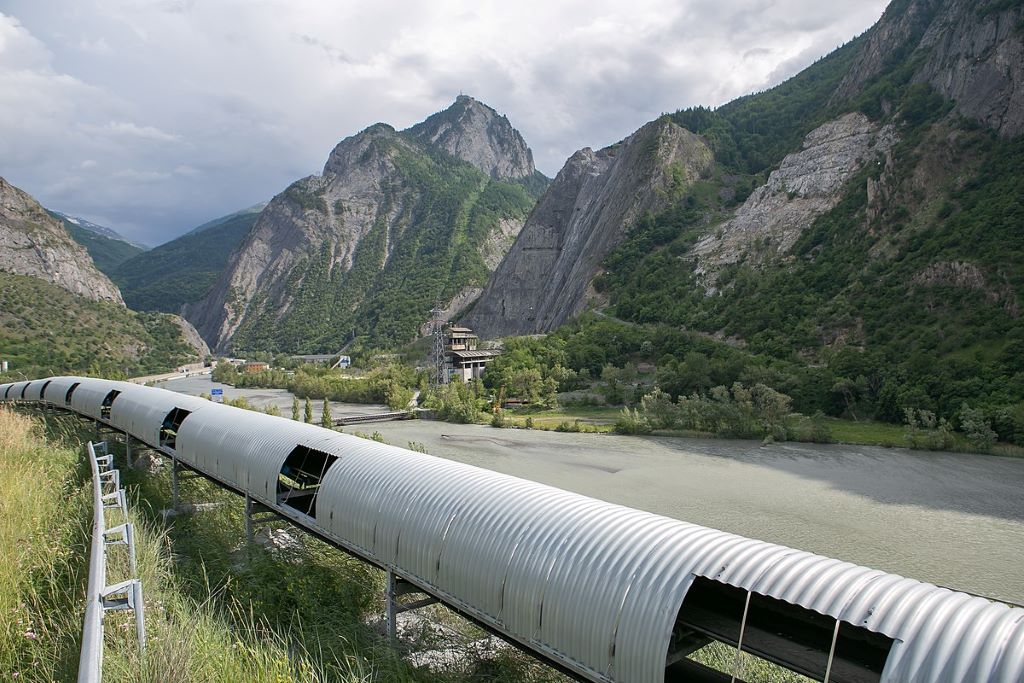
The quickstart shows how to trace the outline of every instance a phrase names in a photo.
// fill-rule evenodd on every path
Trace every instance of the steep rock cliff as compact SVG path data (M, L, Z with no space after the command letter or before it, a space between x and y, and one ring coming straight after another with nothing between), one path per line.
M224 350L231 344L242 348L305 351L335 350L353 336L364 335L379 343L411 340L436 299L449 301L465 288L484 285L497 251L509 242L509 231L516 231L533 201L524 185L497 178L533 178L532 158L520 135L498 113L468 97L460 97L449 109L402 133L385 124L377 124L340 142L331 153L321 175L298 180L269 203L231 257L226 269L203 301L186 307L184 312L214 349Z
M27 275L45 280L80 296L97 301L108 301L125 305L117 287L97 269L85 248L73 240L60 222L52 216L31 196L0 178L0 244L4 245L0 252L0 271L18 275Z
M850 177L867 163L877 161L891 149L897 139L893 125L879 126L860 113L851 113L822 125L807 135L802 150L786 156L778 169L772 172L765 183L754 191L732 217L699 240L691 251L697 262L695 271L709 291L713 292L716 273L723 266L745 259L758 261L788 253L797 240L816 218L837 204Z
M912 82L928 84L944 96L952 100L958 113L983 123L1009 137L1024 133L1024 33L1021 28L1024 17L1024 4L999 0L901 0L891 4L881 19L867 34L865 43L831 99L834 104L853 99L865 89L875 77L896 66L913 69Z
M588 303L588 288L606 254L621 240L627 228L643 214L660 210L681 190L708 171L714 162L711 151L698 137L664 118L647 124L622 142L595 152L588 148L578 151L567 162L531 214L513 246L496 270L466 322L483 336L491 337L551 331L581 312Z

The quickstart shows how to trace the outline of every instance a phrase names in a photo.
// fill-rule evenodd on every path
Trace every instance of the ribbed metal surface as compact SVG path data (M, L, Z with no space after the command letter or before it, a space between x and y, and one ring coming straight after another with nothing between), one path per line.
M42 398L48 404L62 407L66 406L65 398L68 390L81 378L73 377L54 377L46 388Z
M259 415L250 411L236 409L211 402L208 406L194 412L182 424L177 436L176 453L179 460L211 476L215 476L237 488L240 482L232 463L245 457L245 453L250 444L253 431L257 426Z
M277 476L286 457L299 444L339 456L321 484L315 521L285 508L298 522L427 588L452 605L594 681L661 682L672 628L694 576L701 576L813 610L895 639L881 680L889 682L943 683L949 681L1020 683L1024 678L1024 610L875 570L595 500L555 488L264 414L202 402L180 427L176 454L182 461L274 507ZM124 391L111 414L117 425L152 444L167 411L198 400L151 388L126 389L105 380L59 378L50 386L67 388L69 379L83 382L72 399L75 411L95 417L104 396L114 387Z
M100 419L102 402L111 390L124 391L131 388L140 389L148 389L129 383L93 378L80 378L80 384L72 395L71 409L80 414L96 419Z
M170 412L176 408L194 412L213 405L210 401L199 398L171 392L162 392L155 395L144 387L132 386L124 389L112 406L110 423L119 429L135 436L148 444L159 445L160 433L164 420Z
M6 398L15 401L23 399L22 392L27 389L27 387L30 382L26 381L19 381L11 384L8 388Z
M246 449L235 456L232 464L241 471L248 471L250 489L255 497L273 504L276 500L276 487L279 475L286 458L296 446L305 446L312 449L324 450L324 444L336 436L333 431L281 417L263 415L259 417L264 429L257 428L255 433L249 436Z
M44 388L50 381L49 379L44 379L42 380L36 380L29 383L25 390L24 395L25 400L36 401L42 401L42 392Z

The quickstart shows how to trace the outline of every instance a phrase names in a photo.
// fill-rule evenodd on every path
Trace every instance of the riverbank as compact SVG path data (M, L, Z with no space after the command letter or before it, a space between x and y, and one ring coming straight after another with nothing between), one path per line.
M623 408L602 406L586 407L566 406L561 408L537 411L504 411L505 426L516 428L528 428L552 431L578 431L594 433L615 433L614 427L621 414ZM909 448L905 425L867 421L856 421L824 416L821 421L827 428L831 443L851 445L876 446L887 448ZM954 433L951 452L1024 458L1024 447L1002 442L994 444L990 452L981 454L962 434ZM730 439L705 432L678 430L654 430L649 435L676 437ZM815 443L794 438L794 442ZM799 429L793 429L794 434L799 438ZM791 420L793 428L797 425L798 420Z

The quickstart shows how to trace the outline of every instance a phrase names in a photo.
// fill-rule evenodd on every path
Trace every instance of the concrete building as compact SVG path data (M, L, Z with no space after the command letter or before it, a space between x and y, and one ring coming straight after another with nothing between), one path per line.
M478 350L479 337L468 327L451 326L446 331L446 354L448 362L448 382L457 379L464 382L474 379L479 379L483 374L488 363L501 354L501 350Z

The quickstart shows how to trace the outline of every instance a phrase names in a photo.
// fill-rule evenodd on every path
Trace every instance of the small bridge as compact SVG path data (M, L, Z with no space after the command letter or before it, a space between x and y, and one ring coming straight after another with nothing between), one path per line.
M346 416L335 418L333 422L335 426L342 426L356 424L403 420L412 419L412 413L408 411L396 411L374 414Z

